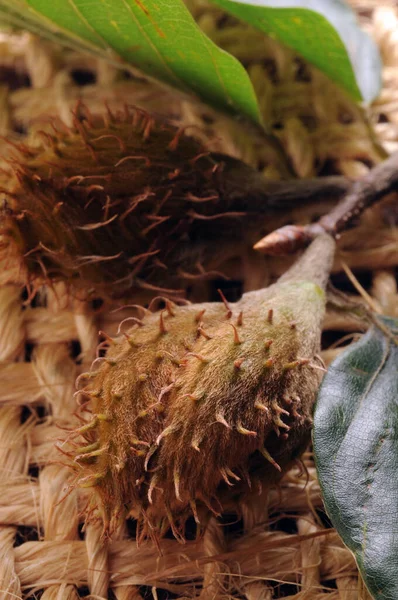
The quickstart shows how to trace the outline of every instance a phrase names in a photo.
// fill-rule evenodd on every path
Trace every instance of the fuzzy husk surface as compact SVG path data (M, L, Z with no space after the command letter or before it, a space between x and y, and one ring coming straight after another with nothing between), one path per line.
M75 113L72 127L54 123L54 132L42 131L13 147L3 169L1 192L3 196L0 221L11 261L19 260L27 281L36 286L61 280L74 287L114 297L136 288L149 286L175 289L181 280L205 276L213 264L222 262L225 248L248 241L248 231L259 228L258 215L262 223L266 222L268 183L261 175L241 162L223 155L211 154L186 131L136 108L113 113L109 110L102 117L91 115L86 107L80 106Z
M251 488L273 483L290 463L304 450L310 435L312 409L319 381L317 358L325 303L325 287L334 253L334 242L329 236L316 239L295 265L274 284L265 289L247 293L237 303L217 302L179 306L166 300L157 312L146 311L144 318L130 317L130 329L122 322L123 336L109 341L109 348L105 357L96 361L82 391L91 401L93 418L75 433L85 438L85 444L72 450L74 462L79 464L77 479L79 485L93 487L92 510L103 518L105 534L109 534L129 512L139 520L141 537L159 538L171 527L176 538L184 539L184 522L192 514L197 522L205 523L207 514L221 512L224 502L233 497L237 499Z

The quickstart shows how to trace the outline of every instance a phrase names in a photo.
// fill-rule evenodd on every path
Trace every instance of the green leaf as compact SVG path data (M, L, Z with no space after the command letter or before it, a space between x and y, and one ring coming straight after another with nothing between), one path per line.
M398 320L382 318L383 325L391 336L374 326L356 343L351 345L330 367L321 386L315 412L314 433L314 448L319 478L326 508L331 520L345 543L353 551L364 580L371 594L378 600L396 600L398 596L398 357L397 337L398 331Z
M256 122L260 122L260 115L254 90L247 72L237 59L219 48L202 32L181 0L0 0L0 20L43 34L75 47L93 52L114 62L132 65L149 75L186 92L193 93L215 107L231 113L239 113Z
M213 2L227 11L287 45L322 71L347 91L354 99L369 102L378 95L381 84L381 62L377 46L373 40L358 27L354 12L341 0L213 0Z

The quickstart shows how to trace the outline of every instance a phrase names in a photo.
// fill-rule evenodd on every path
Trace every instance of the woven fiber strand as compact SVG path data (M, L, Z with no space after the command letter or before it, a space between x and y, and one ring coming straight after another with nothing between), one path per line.
M98 305L69 297L62 283L43 289L28 303L15 265L8 264L2 269L0 293L0 491L0 598L75 600L82 597L127 599L136 598L246 598L250 600L285 598L300 600L369 600L351 556L325 518L311 452L304 455L304 473L299 465L287 473L278 489L268 492L257 490L243 505L227 507L221 519L212 519L202 539L181 545L171 538L162 541L162 556L149 541L137 548L133 519L128 519L107 545L100 542L101 526L93 523L84 528L84 510L90 491L69 488L70 471L62 464L62 454L54 449L56 441L65 437L65 429L76 426L75 380L95 359L99 329L115 336L118 323L129 314L128 309L114 313L115 304ZM281 177L277 158L259 134L248 134L241 125L183 97L141 79L127 77L105 63L56 48L25 34L4 36L0 45L0 65L2 73L0 131L19 140L28 129L43 128L42 117L57 116L70 124L70 110L81 97L94 113L103 109L105 99L115 108L127 101L170 116L179 124L200 126L195 132L216 149L244 159L270 177ZM241 59L253 79L264 114L280 138L298 176L309 176L329 171L358 176L383 157L383 150L374 140L365 115L319 73L297 60L294 55L232 20L227 24L220 10L196 3L196 17L210 36ZM356 295L342 272L341 259L356 272L376 308L398 317L398 293L394 269L398 262L398 239L395 204L390 201L364 215L360 228L342 236L333 282ZM368 115L386 151L397 149L398 16L391 2L355 2L362 21L378 41L385 60L384 88ZM286 260L266 260L248 251L233 267L237 286L246 290L265 285L286 267ZM332 342L346 334L356 336L359 324L329 310L325 323L323 357L327 363L341 351ZM216 283L195 285L190 292L191 299L211 299ZM303 222L312 220L314 213L298 211L293 217ZM237 48L236 39L246 39Z

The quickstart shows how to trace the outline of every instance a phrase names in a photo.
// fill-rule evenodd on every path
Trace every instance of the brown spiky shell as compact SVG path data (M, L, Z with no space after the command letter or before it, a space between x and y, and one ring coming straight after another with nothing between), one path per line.
M255 478L273 482L291 461L301 453L307 443L311 425L311 414L319 379L315 355L319 350L321 325L324 311L324 286L333 249L333 242L327 238L323 259L324 270L319 268L319 246L317 241L293 270L267 289L245 294L238 303L208 303L196 305L178 306L167 301L160 311L133 322L124 339L116 339L91 375L84 391L91 398L94 419L78 431L86 437L87 444L75 450L75 459L84 470L78 474L80 485L93 486L106 531L112 530L121 516L131 511L143 524L143 535L161 536L170 524L177 538L183 536L183 523L192 513L198 521L201 507L217 513L230 495L243 493ZM309 267L316 276L309 278L305 277Z
M241 240L246 226L240 221L250 213L253 202L245 192L245 181L258 177L261 188L264 182L260 176L237 161L212 155L184 131L134 108L114 114L108 110L103 116L91 116L86 107L79 107L71 128L60 125L53 131L36 132L33 138L16 146L14 157L8 160L8 171L3 188L2 232L6 234L11 253L18 256L29 280L43 282L62 280L72 285L111 296L119 295L135 286L161 285L171 288L185 276L202 276L214 256L214 242L218 240L217 256L221 254L223 236ZM264 205L260 192L253 204Z

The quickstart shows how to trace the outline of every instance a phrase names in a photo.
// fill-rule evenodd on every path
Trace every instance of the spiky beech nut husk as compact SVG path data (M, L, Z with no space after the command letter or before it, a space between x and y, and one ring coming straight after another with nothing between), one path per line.
M113 340L97 371L95 365L84 391L91 399L94 418L75 433L84 435L88 443L74 450L74 461L80 464L79 483L84 486L95 486L94 498L104 521L105 531L112 530L120 517L131 511L141 522L143 535L160 536L171 525L176 537L183 537L183 523L192 513L198 521L202 507L218 513L224 500L236 493L233 486L242 494L253 476L272 482L306 446L311 426L311 414L319 379L317 359L325 301L324 291L334 251L334 242L329 236L317 239L295 265L276 283L266 289L247 293L236 303L209 303L178 306L167 301L160 312L149 314L139 321L132 316L133 326L122 339Z
M10 251L19 256L29 278L38 282L63 280L86 289L93 287L112 296L135 285L155 283L171 287L184 275L202 275L214 253L214 239L220 244L216 255L221 256L222 238L240 240L250 221L258 222L254 217L266 209L265 187L267 183L262 176L237 160L209 154L198 142L170 124L135 108L113 114L109 110L102 116L93 117L84 106L76 111L72 128L60 125L52 132L37 132L25 142L17 145L13 158L8 159L9 172L1 190L4 196L1 229L13 243ZM213 251L208 251L206 243L213 240Z

